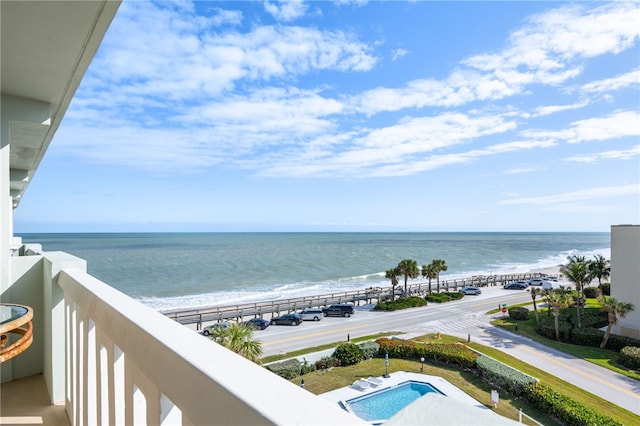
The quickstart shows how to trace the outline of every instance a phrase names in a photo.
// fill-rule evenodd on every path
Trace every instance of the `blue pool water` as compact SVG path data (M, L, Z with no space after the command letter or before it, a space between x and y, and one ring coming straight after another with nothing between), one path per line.
M438 389L427 383L412 381L406 381L394 387L385 389L363 396L346 401L347 404L353 413L364 420L368 421L387 420L415 400L428 393L438 393L443 394Z

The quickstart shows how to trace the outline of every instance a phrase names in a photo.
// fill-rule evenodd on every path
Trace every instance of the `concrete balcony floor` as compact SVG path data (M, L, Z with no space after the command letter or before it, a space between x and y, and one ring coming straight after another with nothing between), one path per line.
M38 425L61 426L69 426L70 424L67 418L63 404L55 405L50 404L47 390L42 374L33 376L9 382L0 385L0 425Z

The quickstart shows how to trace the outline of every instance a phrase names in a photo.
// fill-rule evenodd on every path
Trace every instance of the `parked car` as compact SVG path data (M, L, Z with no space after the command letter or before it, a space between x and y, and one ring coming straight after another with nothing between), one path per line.
M316 321L320 321L323 315L323 310L320 308L305 308L300 312L300 316L301 316L303 320Z
M224 329L228 328L230 324L226 321L222 321L206 327L202 330L201 334L205 335L203 336L208 336L212 334L214 330L218 328L222 328Z
M459 290L459 292L464 294L467 295L477 295L481 294L481 289L477 287L464 287Z
M515 281L504 285L503 288L506 289L510 290L513 289L526 289L528 286L525 282L521 281Z
M536 277L538 278L533 278L526 281L529 285L535 285L533 286L542 285L543 282L547 281L546 278L540 277Z
M287 325L296 326L302 323L302 318L299 314L295 313L291 313L289 314L285 314L278 317L271 318L270 325Z
M322 309L324 316L336 316L349 317L354 314L355 310L353 305L349 304L334 304Z
M243 324L257 330L263 330L267 328L270 324L271 323L267 320L262 318L253 318L249 320L244 322L243 323Z

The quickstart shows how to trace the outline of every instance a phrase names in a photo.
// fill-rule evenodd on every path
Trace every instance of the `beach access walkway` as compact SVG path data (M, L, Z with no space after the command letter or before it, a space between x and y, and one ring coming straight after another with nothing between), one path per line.
M498 349L535 367L554 375L565 381L583 389L631 412L640 416L640 381L638 381L579 358L536 342L526 337L521 336L491 325L490 321L501 318L501 314L492 314L476 318L485 324L449 333L465 339L469 338L473 341Z

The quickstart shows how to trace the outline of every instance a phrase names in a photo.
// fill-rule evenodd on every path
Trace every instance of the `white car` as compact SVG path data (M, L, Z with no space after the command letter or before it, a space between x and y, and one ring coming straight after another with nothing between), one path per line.
M308 321L319 321L322 319L323 315L323 310L320 308L305 308L299 313L303 320Z
M218 328L222 328L224 329L228 328L230 324L226 321L222 321L206 327L203 330L201 334L205 336L209 336L209 335L213 334L214 329Z

